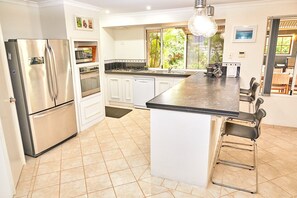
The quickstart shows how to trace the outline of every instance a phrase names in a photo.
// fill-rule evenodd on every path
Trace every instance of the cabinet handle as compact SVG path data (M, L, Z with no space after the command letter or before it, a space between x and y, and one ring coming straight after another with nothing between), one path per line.
M139 81L137 82L144 83L149 83L146 81Z

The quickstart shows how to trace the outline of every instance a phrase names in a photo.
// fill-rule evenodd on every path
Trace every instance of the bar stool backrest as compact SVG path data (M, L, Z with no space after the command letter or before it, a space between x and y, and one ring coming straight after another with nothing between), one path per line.
M256 82L254 83L253 83L251 91L251 96L249 96L253 98L253 100L255 100L257 88L261 85L260 84Z
M261 134L260 125L263 117L264 118L266 116L266 112L265 110L261 108L262 109L259 109L256 113L256 121L255 130L256 128L255 132L256 134L254 135L256 135L255 139L257 139L260 135Z
M252 77L249 84L250 86L250 91L252 89L252 85L253 85L256 79L255 77Z
M260 105L264 103L264 100L263 99L259 97L256 101L255 106L255 112L257 112L260 107Z

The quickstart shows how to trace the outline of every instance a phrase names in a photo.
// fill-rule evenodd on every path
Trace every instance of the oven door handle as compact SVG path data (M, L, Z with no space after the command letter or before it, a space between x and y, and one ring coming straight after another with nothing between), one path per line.
M82 80L90 78L95 78L93 77L97 78L98 77L99 79L99 72L94 72L90 73L86 73L82 74L81 72L80 76L80 80Z

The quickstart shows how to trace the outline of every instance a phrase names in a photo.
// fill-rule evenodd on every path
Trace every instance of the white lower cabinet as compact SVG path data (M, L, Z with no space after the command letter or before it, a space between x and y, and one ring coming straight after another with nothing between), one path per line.
M119 77L109 77L108 80L108 93L109 101L113 101L120 102L122 100L121 93L121 78Z
M107 99L110 104L129 106L133 105L133 90L134 76L132 75L125 75L108 74L106 75L107 89ZM149 78L154 78L155 80L155 96L160 94L165 91L171 88L178 83L187 77L168 77L150 76ZM137 76L139 78L143 76ZM147 76L145 77L148 78Z
M186 78L174 77L156 77L155 80L155 95L158 95L171 88L175 85L177 84L182 80Z
M169 89L173 86L173 79L171 78L156 78L155 83L155 95L158 95L165 91Z
M122 101L126 103L133 103L133 78L127 78L127 77L122 79L122 89L123 93L122 97Z
M101 94L96 94L98 95L91 96L86 100L81 101L80 106L80 116L81 130L83 130L91 126L96 123L102 119L103 119L105 112L104 113L104 108L102 96Z
M107 75L108 100L111 102L116 102L133 104L133 76L119 75Z

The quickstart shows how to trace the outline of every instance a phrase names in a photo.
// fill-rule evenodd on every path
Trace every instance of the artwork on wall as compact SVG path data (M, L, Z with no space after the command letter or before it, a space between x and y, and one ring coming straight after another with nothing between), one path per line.
M234 29L233 42L255 42L256 40L257 26L235 26Z
M75 19L75 26L77 30L87 30L92 31L93 29L93 19L91 18L82 17L76 16Z

